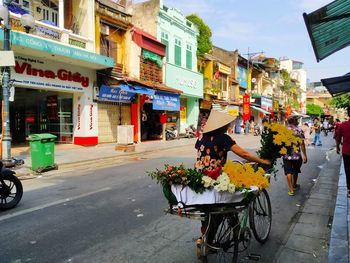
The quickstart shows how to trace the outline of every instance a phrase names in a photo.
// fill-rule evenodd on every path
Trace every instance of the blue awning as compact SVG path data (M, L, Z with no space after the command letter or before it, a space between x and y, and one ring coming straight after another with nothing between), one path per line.
M137 86L133 86L129 84L121 84L117 87L125 91L133 93L143 94L152 96L155 95L155 90L141 86L135 85Z
M321 79L322 84L324 85L332 96L340 95L345 94L350 92L350 72L343 76L333 77L334 78Z

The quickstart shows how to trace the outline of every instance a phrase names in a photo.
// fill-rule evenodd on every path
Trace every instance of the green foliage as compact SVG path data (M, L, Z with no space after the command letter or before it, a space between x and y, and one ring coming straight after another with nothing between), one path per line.
M324 112L321 106L314 104L307 104L306 106L307 114L310 115L315 116L319 116L323 114L324 114Z
M210 28L199 16L195 14L192 14L186 17L186 18L198 27L199 31L199 34L197 38L197 45L198 43L197 52L197 56L200 56L206 53L209 53L212 49L212 43L211 39L212 35L212 32Z
M146 173L153 179L154 179L159 183L163 185L163 191L168 188L169 185L175 184L180 185L187 186L197 193L202 193L205 189L204 185L202 181L203 175L202 173L193 168L188 169L182 164L178 166L173 166L166 164L164 170L157 169L151 172Z
M291 90L292 88L292 83L289 73L284 69L282 69L280 73L280 75L283 81L283 85L280 87L283 92L286 92Z
M345 108L349 106L350 104L350 92L333 98L332 99L330 102L330 105L335 107L339 109L340 108Z

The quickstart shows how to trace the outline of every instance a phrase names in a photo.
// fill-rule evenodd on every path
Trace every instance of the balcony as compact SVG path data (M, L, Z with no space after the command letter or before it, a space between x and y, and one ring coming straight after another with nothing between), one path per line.
M92 40L89 40L91 23L87 23L90 17L89 12L93 10L93 5L89 4L91 0L72 1L70 0L45 0L41 1L29 0L19 0L15 1L12 1L8 6L10 13L10 22L11 30L15 31L24 32L24 29L20 23L20 19L23 14L31 13L35 20L35 28L29 32L30 34L62 43L71 46L80 48L89 51L94 51L94 44ZM82 10L81 6L87 7Z
M204 93L211 95L213 95L217 96L221 91L221 83L220 81L212 80L204 80Z

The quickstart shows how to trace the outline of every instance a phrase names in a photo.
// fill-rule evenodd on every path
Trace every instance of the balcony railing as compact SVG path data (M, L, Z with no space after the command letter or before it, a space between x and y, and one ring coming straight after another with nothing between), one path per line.
M35 21L35 28L29 32L30 34L56 41L61 43L66 44L86 50L93 51L93 44L85 37L78 35L74 34L71 30L61 29L55 26L50 25L44 23L40 21ZM11 30L25 32L25 30L22 25L20 21L21 16L16 14L11 14L10 21Z

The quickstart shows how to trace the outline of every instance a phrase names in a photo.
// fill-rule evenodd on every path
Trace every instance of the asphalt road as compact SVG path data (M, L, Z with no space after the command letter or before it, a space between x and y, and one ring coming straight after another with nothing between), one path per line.
M159 186L147 176L144 171L150 171L162 167L164 163L176 164L183 163L189 167L194 163L195 152L191 146L180 149L163 151L140 156L131 162L96 170L93 166L77 168L69 172L23 181L25 193L21 202L15 209L0 213L0 263L15 262L129 262L197 262L194 241L199 235L200 222L166 214L162 211L168 206ZM261 255L260 262L272 262L288 234L288 230L298 215L325 160L325 153L335 144L329 135L324 141L324 147L308 147L309 163L303 167L300 178L301 190L295 197L287 196L287 184L281 168L275 180L272 180L269 191L273 212L273 223L269 240L263 247L252 240L249 250L240 254L240 261L247 261L246 256L250 253Z

